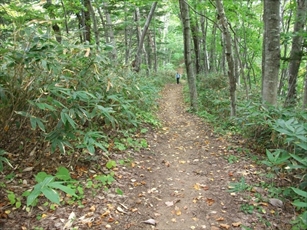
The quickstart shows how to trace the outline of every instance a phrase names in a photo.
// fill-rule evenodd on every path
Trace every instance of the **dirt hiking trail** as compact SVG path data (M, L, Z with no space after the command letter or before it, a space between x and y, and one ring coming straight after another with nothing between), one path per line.
M267 172L252 162L244 151L240 151L242 141L217 135L209 126L196 116L187 112L188 106L184 104L182 84L168 84L161 93L161 97L157 114L163 127L155 128L148 127L149 131L145 134L135 135L146 139L148 143L148 148L138 151L130 149L125 152L113 153L112 158L117 162L124 161L124 164L119 164L113 170L115 180L111 185L108 192L103 186L85 190L83 198L68 205L62 205L53 210L44 204L44 200L40 201L37 208L35 207L28 212L20 208L15 210L10 204L0 208L0 230L4 229L13 230L17 229L28 230L32 229L39 230L59 229L64 230L88 229L143 230L155 229L160 230L186 230L190 229L201 230L230 230L291 229L290 220L295 214L294 207L284 202L284 207L274 207L267 201L272 195L271 190L259 185L267 182L266 176ZM99 185L94 178L98 175L109 175L111 171L105 172L106 158L98 154L94 160L88 161L78 161L72 172L86 188L89 182ZM228 191L230 183L237 183L242 192L232 193ZM19 177L34 184L31 174L21 172ZM22 190L23 186L8 183L7 189L18 188ZM0 191L0 199L4 201L6 196L4 190ZM117 188L123 191L123 195L115 193ZM71 197L63 197L67 202L71 201ZM46 158L46 162L53 162L51 158ZM278 181L282 182L282 178L274 178ZM63 165L67 165L67 161L63 161ZM270 178L268 183L274 183Z
M136 160L136 165L131 176L131 181L135 184L125 190L125 194L129 199L126 204L136 212L128 217L127 216L125 229L179 229L208 229L212 230L223 229L244 229L241 227L254 226L249 229L271 229L258 222L256 215L250 215L240 212L240 205L247 201L240 197L227 191L230 182L238 182L243 175L254 175L254 167L250 167L248 162L240 162L240 164L229 164L225 158L229 154L234 154L232 150L228 150L230 145L223 138L216 135L200 118L188 112L183 102L183 85L170 84L164 89L158 114L163 126L158 132L148 133L147 139L150 145L150 150L141 153ZM142 222L151 219L149 224ZM154 219L156 226L150 224ZM277 225L273 219L272 226Z

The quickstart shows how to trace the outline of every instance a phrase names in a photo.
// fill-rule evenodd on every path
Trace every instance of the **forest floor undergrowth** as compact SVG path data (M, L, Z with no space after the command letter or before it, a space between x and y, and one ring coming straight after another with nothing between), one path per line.
M243 141L224 137L215 133L211 127L200 118L188 112L183 97L183 84L168 84L162 92L158 114L162 127L150 129L144 136L149 145L145 150L130 153L131 160L130 164L119 165L114 169L116 180L109 192L102 191L85 190L82 202L63 206L59 206L52 210L42 204L34 208L31 212L2 205L2 229L119 229L154 229L167 230L208 229L212 230L225 229L291 229L289 223L295 214L293 207L285 200L282 206L269 201L274 195L270 187L262 186L278 179L267 179L265 170L247 157L246 153L237 149L242 149ZM99 160L80 166L78 173L80 177L88 178L98 173L100 169L94 164L99 164ZM118 195L114 192L114 188L119 188L123 191L123 195ZM123 154L118 154L118 160L123 159Z

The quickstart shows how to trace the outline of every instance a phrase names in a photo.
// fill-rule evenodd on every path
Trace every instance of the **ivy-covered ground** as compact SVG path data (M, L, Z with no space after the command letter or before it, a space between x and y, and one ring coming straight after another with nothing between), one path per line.
M33 145L33 149L28 149L28 160L23 159L17 154L8 157L15 168L11 173L5 172L0 177L2 188L0 194L0 207L1 229L136 229L291 229L290 223L297 215L291 201L278 199L279 190L274 185L284 186L289 182L284 178L268 177L265 168L255 163L250 152L245 148L246 144L244 140L233 137L217 135L210 126L194 115L188 112L182 96L182 85L168 84L162 93L158 114L162 127L145 127L129 141L138 143L139 148L125 149L125 154L114 152L111 160L101 152L88 158L76 159L76 155L50 155L38 161L34 153L39 146ZM27 209L22 193L39 182L46 182L47 186L45 196L52 196L52 188L60 184L48 183L48 174L56 181L60 181L76 190L75 194L69 190L59 196L61 205L56 205L46 199L42 194L38 195L38 203L33 207ZM21 166L18 162L28 162ZM40 190L45 187L40 183ZM42 171L46 174L36 174ZM34 164L41 161L40 165ZM12 191L11 195L6 191Z

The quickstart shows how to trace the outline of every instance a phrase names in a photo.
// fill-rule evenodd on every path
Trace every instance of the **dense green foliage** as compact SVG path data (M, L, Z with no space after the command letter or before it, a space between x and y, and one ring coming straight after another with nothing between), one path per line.
M3 70L1 81L2 97L4 102L1 106L1 126L6 127L5 132L9 134L13 130L27 127L29 125L37 137L51 143L51 151L54 152L58 147L63 154L68 146L70 149L85 148L91 153L95 153L95 148L99 148L105 151L108 146L108 130L115 129L125 130L139 125L142 117L151 109L155 107L155 97L162 83L161 78L155 75L140 78L133 73L127 74L127 67L123 66L116 70L111 67L104 51L96 49L89 45L78 45L69 43L61 44L54 41L41 32L29 27L18 31L18 33L23 34L24 42L12 46L10 40L5 43L6 48L2 50L4 59L2 63ZM37 33L34 40L29 37ZM24 51L26 44L28 48Z

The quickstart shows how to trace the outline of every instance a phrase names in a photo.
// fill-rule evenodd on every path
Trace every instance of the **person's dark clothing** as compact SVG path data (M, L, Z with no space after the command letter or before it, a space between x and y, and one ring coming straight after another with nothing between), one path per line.
M178 73L176 73L176 78L177 84L179 84L180 76L180 74Z

